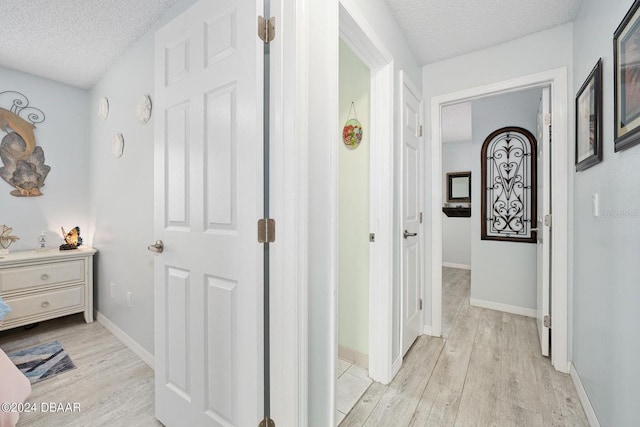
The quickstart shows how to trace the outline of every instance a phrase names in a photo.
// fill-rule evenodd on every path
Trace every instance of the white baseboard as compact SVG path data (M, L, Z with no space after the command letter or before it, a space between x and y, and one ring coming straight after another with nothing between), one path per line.
M423 333L424 335L433 336L432 326L430 325L423 325Z
M398 373L402 366L403 357L401 356L397 358L397 359L392 365L392 374L391 379L395 378L396 374Z
M352 363L360 367L369 370L369 356L347 347L342 346L338 345L338 357L344 360Z
M591 404L585 389L577 372L574 365L571 362L569 372L572 379L577 392L581 403L590 426L593 427L600 427L600 424L597 418L594 410Z
M495 302L482 300L471 298L469 303L473 306L495 310L523 316L537 318L537 313L535 309L526 308L522 307L509 305Z
M150 367L154 370L154 356L141 346L105 316L101 313L97 312L96 320L124 344Z
M444 267L460 269L471 270L471 265L461 264L445 262L442 262L442 266Z

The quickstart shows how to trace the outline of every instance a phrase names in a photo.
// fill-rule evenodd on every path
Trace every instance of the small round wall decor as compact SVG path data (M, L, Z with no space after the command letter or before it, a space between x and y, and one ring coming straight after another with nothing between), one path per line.
M98 107L98 116L102 121L106 120L109 114L109 103L107 98L105 97L104 97L99 100Z
M343 129L343 140L345 145L349 148L354 149L358 147L361 142L363 135L363 129L361 124L358 120L355 111L355 106L352 101L351 107L349 113L349 117L351 117L351 109L354 113L354 118L348 119Z
M137 119L140 124L146 124L149 120L151 116L152 106L151 99L148 95L144 95L140 97L137 105L137 109L136 113Z
M124 150L124 138L122 134L121 133L117 133L114 137L112 143L112 152L115 158L118 159L122 157Z

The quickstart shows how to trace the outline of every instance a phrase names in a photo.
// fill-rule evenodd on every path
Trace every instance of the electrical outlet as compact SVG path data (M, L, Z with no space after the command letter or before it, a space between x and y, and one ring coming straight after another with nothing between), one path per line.
M111 298L115 298L115 285L114 283L110 283L110 294Z
M132 294L131 292L127 292L127 305L130 307L132 307Z

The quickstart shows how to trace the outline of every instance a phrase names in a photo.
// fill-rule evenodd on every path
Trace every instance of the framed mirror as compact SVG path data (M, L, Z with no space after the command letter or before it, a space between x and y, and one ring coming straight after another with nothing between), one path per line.
M459 172L447 173L447 202L460 202L471 203L471 171Z

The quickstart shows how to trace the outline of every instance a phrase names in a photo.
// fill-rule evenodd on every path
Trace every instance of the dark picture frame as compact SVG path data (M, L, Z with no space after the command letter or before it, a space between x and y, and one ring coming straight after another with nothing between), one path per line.
M640 9L640 0L635 1L614 33L614 117L615 121L614 128L614 151L617 152L628 148L640 143Z
M471 174L470 170L465 172L455 172L446 174L447 178L447 201L451 203L459 202L466 203L471 202L471 193L472 189L471 182ZM465 186L466 194L461 196L454 191L454 180L462 180L466 179L467 183Z
M575 104L576 121L575 138L575 163L576 171L582 171L602 161L602 61L600 58L576 95Z

